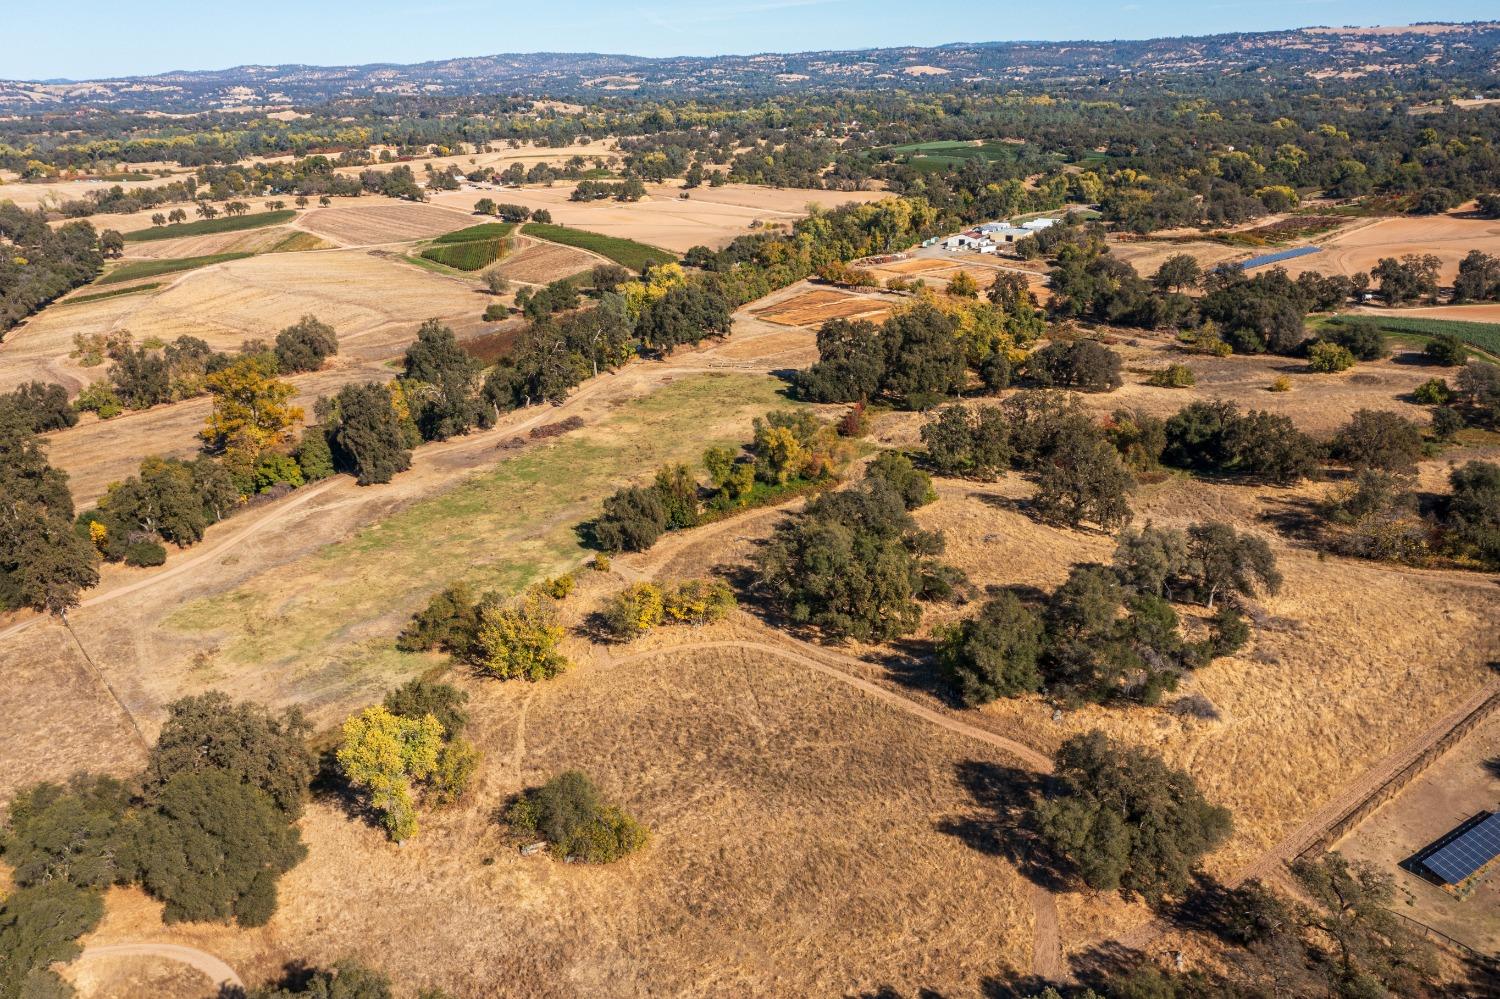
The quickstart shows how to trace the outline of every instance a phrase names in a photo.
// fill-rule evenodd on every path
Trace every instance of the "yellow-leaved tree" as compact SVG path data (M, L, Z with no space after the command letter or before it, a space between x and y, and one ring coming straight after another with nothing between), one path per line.
M240 357L224 369L206 377L205 386L213 398L213 407L201 436L211 448L224 454L228 467L236 474L249 473L265 452L290 447L294 428L303 418L303 409L289 403L295 389L276 377L274 355L248 354Z
M558 620L554 602L541 592L531 591L509 605L487 606L482 609L478 640L481 669L501 679L522 678L533 681L552 678L570 665L559 647L566 631Z
M336 755L341 771L350 784L366 793L373 808L380 813L383 824L392 840L400 842L416 834L418 826L412 794L412 782L429 778L437 770L444 739L444 726L430 713L418 719L396 715L382 705L368 708L345 721L342 727L342 741Z

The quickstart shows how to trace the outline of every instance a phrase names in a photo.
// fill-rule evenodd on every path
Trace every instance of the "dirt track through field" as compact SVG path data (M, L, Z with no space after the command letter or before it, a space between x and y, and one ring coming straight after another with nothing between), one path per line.
M735 649L769 654L801 665L853 687L903 712L960 735L991 745L1024 762L1030 767L1044 773L1051 771L1052 765L1050 758L1023 744L962 721L896 693L883 686L831 665L828 661L865 668L869 663L790 639L799 648L793 649L769 643L737 640L712 641L687 644L617 658L612 661L621 665L658 656L698 650Z
M156 957L190 966L206 976L220 989L244 989L244 982L233 968L216 956L194 948L180 945L161 943L124 943L86 947L75 962L124 957Z

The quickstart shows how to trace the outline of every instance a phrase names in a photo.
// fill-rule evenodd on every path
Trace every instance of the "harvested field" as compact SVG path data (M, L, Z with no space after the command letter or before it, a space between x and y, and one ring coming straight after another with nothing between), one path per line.
M871 201L887 196L877 192L837 192L756 188L746 185L693 189L686 200L680 199L680 185L649 185L647 198L633 204L610 201L573 202L568 199L575 185L560 183L552 187L502 188L475 188L468 186L457 192L434 192L431 202L469 212L480 196L550 211L556 224L636 241L680 253L700 244L719 249L737 236L751 232L752 221L788 223L804 215L809 201L828 207L855 201Z
M310 312L335 327L341 350L328 371L291 379L309 406L316 388L334 391L346 381L389 375L382 362L399 354L425 319L436 316L451 324L461 336L478 326L482 303L472 283L438 276L358 249L305 255L267 254L156 279L162 286L152 291L70 305L63 302L44 311L0 342L0 391L34 378L60 382L74 392L104 375L107 367L83 368L70 356L74 335L129 329L138 342L153 336L168 342L183 334L200 337L219 349L235 349L247 338L273 339L277 332ZM103 424L87 417L79 426L48 436L53 462L73 475L75 496L83 503L95 498L109 482L129 474L145 454L191 454L207 410L207 400L198 399L120 417Z
M1134 266L1139 274L1148 277L1156 271L1167 258L1180 254L1190 254L1206 270L1228 261L1242 259L1253 255L1254 251L1243 247L1236 247L1209 240L1187 241L1125 239L1109 238L1108 245L1111 255ZM1327 253L1315 255L1315 258L1325 258Z
M427 205L384 198L364 197L351 202L336 202L332 207L311 209L304 214L298 226L342 246L368 246L425 239L465 227L469 222L463 213Z
M73 180L75 181L27 182L6 183L0 190L0 200L12 201L22 208L33 210L39 207L54 208L66 201L83 199L89 192L107 192L116 182L97 180ZM123 182L119 184L126 188L152 188L166 185L180 178L180 176ZM91 218L98 228L118 228L103 221L117 218L111 214Z
M1384 257L1399 257L1409 254L1433 254L1441 260L1439 280L1447 285L1455 278L1459 261L1472 249L1492 254L1500 253L1500 221L1458 217L1454 215L1434 216L1383 218L1316 241L1323 249L1322 253L1286 262L1286 270L1294 276L1305 271L1350 275L1373 268Z
M866 319L876 322L884 321L896 304L891 300L861 296L838 291L814 289L762 309L751 310L752 314L778 325L810 327L835 318Z
M247 231L234 231L127 244L127 256L128 260L193 257L227 253L259 253L277 250L290 239L300 236L315 242L299 248L308 249L326 245L310 234L284 225Z
M529 284L545 284L568 277L591 268L601 261L587 253L574 248L521 236L513 237L514 250L494 269L511 280Z

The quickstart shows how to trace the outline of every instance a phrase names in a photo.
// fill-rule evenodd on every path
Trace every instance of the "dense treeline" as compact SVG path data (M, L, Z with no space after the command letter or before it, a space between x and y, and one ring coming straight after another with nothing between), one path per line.
M75 222L54 229L47 225L45 212L28 212L0 199L0 273L0 336L27 317L70 290L93 279L102 267L106 246L91 224L85 222ZM119 234L109 234L116 243Z

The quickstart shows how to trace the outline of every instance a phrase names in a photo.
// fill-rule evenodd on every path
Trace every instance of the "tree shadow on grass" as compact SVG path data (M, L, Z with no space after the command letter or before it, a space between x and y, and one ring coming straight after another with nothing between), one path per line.
M1042 843L1032 816L1032 803L1050 786L1050 778L1034 772L988 761L968 760L957 764L956 777L969 793L978 810L973 814L940 820L937 824L938 831L958 838L977 851L1006 859L1029 881L1051 892L1067 891L1072 885L1066 868Z

